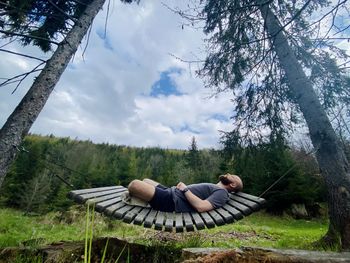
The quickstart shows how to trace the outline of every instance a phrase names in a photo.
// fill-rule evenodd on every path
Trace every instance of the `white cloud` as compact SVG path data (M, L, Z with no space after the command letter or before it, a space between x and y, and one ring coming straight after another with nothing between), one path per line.
M211 91L204 89L202 82L193 75L197 65L184 63L170 54L188 60L194 60L193 52L200 54L203 35L199 30L186 27L182 30L180 18L166 8L158 1L143 1L138 5L126 5L114 0L110 10L107 31L107 38L103 38L106 13L106 8L96 17L85 53L85 43L80 47L71 63L64 73L42 112L31 129L31 133L51 134L95 141L137 146L155 146L186 149L189 145L192 136L196 136L199 147L218 147L219 134L218 130L231 130L229 118L232 112L229 94L213 98L207 98ZM158 81L161 73L172 68L181 68L181 74L175 73L169 74L179 91L186 95L178 96L160 96L156 98L148 96L154 83ZM4 123L7 117L14 109L32 83L32 79L28 79L20 90L12 96L10 88L0 89L0 109L2 113L0 117L0 125ZM33 67L34 61L2 54L0 62L1 75L6 76L14 75ZM34 47L28 47L24 49L17 44L13 47L26 52L46 57ZM214 115L223 115L224 119L214 119Z

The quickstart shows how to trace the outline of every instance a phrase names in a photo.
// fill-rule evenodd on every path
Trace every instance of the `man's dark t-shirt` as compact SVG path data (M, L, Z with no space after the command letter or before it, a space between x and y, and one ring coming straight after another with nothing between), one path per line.
M187 186L190 191L195 195L201 199L209 201L212 205L214 209L222 206L228 201L229 197L227 190L220 187L215 184L207 183L202 183L198 184L192 184ZM172 193L175 206L175 212L194 212L196 211L190 204L187 200L184 194L180 190L175 187L172 187Z

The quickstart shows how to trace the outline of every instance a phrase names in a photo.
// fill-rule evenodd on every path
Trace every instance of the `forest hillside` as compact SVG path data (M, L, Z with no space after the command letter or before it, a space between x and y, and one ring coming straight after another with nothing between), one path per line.
M325 191L314 157L301 149L295 149L276 143L260 144L256 146L243 149L238 155L227 154L227 149L219 150L210 149L198 150L195 138L190 142L187 150L162 149L157 147L147 148L141 148L107 144L95 144L90 141L83 141L47 136L30 135L26 137L17 159L12 166L1 190L0 201L3 206L18 208L31 213L45 213L49 211L66 209L73 204L67 199L66 194L73 189L107 186L120 184L126 186L133 179L151 178L165 185L173 185L182 180L186 184L202 182L216 182L218 175L228 172L238 174L244 179L244 191L258 196L282 176L281 180L262 197L268 199L267 212L280 213L289 208L293 204L304 204L308 207L325 200Z

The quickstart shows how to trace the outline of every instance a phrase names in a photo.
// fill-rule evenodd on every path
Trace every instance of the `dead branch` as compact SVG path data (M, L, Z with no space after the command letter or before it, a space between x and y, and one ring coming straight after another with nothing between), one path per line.
M16 55L21 56L32 59L41 61L42 62L46 63L46 60L41 59L39 58L24 54L8 50L0 48L0 51Z
M0 87L8 85L15 82L19 82L15 89L12 93L14 93L17 89L20 83L27 77L31 74L42 70L43 69L38 69L40 66L46 63L46 61L40 63L31 70L29 71L15 76L7 79L4 81L0 83Z

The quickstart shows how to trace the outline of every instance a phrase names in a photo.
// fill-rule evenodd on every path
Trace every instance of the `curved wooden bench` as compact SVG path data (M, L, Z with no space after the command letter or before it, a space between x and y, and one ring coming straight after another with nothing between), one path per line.
M128 205L122 201L121 196L127 189L122 186L113 186L109 187L105 187L77 190L72 191L68 193L68 197L76 202L81 204L86 203L95 204L95 210L106 215L123 221L127 223L138 225L142 225L147 228L152 228L165 231L172 232L194 231L232 223L261 209L266 202L265 199L241 192L230 194L230 199L223 207L206 212L199 213L195 212L177 213L162 212L150 208Z

